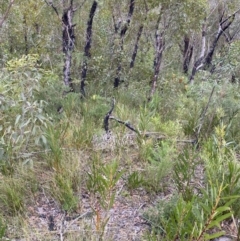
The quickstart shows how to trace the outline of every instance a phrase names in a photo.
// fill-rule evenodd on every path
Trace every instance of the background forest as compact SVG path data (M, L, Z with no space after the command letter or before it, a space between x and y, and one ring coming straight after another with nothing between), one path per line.
M0 226L0 240L124 240L192 240L240 240L240 165L239 161L240 151L240 3L236 0L93 0L1 0L0 5Z

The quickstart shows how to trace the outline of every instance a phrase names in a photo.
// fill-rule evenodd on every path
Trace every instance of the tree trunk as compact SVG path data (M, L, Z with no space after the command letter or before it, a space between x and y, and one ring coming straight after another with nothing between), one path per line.
M192 83L197 72L201 69L209 69L210 66L211 68L213 56L219 40L222 35L230 26L233 22L235 18L235 14L240 11L240 9L237 10L237 11L225 19L223 20L222 21L224 13L223 11L222 15L219 20L219 25L217 33L211 44L208 52L206 53L205 54L206 46L206 26L204 23L204 27L202 33L202 49L201 54L199 58L195 63L193 67L191 75L189 79L189 83ZM214 69L213 67L212 70Z
M222 21L222 18L220 19L219 26L217 33L215 37L208 53L206 57L205 64L205 68L207 68L211 65L214 52L217 46L218 41L221 36L224 32L224 31L228 29L234 20L235 18L235 13L230 20L229 22L228 18ZM224 27L225 22L226 24Z
M201 52L200 57L196 60L192 69L192 71L191 75L189 79L189 83L193 83L194 78L197 72L201 67L202 69L205 54L206 48L206 23L204 23L202 29L202 39Z
M28 29L27 24L26 17L24 14L23 18L24 30L24 37L25 51L25 55L28 55L29 50L28 43Z
M148 99L148 100L152 100L151 99L154 94L156 90L157 84L157 82L159 75L162 59L162 55L165 48L164 33L164 29L160 30L162 31L160 33L159 27L162 16L162 8L161 11L158 17L155 29L155 49L154 66L154 74L151 82L151 86L150 95Z
M124 40L125 35L129 27L134 10L135 4L135 0L130 0L129 9L129 10L126 23L122 26L122 27L119 34L120 40L120 47L119 45L120 51L120 55L123 50L123 46ZM117 88L119 86L120 82L121 72L122 66L122 62L120 56L118 56L118 64L116 72L116 76L114 80L114 88ZM114 23L115 32L118 32L118 29L121 27Z
M182 69L184 74L187 74L189 69L189 65L191 61L193 52L193 46L191 42L190 43L190 38L186 35L185 34L184 41L184 46L182 51L183 57L183 62Z
M64 61L64 66L63 70L64 80L65 85L70 87L70 91L73 91L73 88L71 76L71 68L72 52L74 48L75 41L74 28L75 25L72 24L73 17L74 13L72 3L71 1L71 5L67 9L63 11L62 20L62 42L63 52L65 56Z
M88 66L88 60L91 56L90 49L91 49L92 37L92 28L93 20L97 7L97 3L98 2L94 1L91 8L88 21L87 24L86 38L86 42L84 50L84 58L82 66L81 77L81 83L80 90L83 96L86 96L85 87L85 82L87 74Z
M165 47L164 37L163 34L164 36L163 30L160 34L158 29L157 31L156 29L155 38L155 50L154 67L154 75L151 84L151 88L150 95L149 99L151 99L154 94L156 90L157 84L157 82L159 75L162 59L162 55Z
M143 29L143 23L139 28L137 35L137 38L134 46L134 50L132 55L130 65L130 69L134 67L134 65L137 54L139 41L141 37Z

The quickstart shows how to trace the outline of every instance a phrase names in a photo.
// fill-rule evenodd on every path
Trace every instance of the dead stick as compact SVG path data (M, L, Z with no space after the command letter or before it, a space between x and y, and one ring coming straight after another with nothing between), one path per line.
M138 135L139 133L135 128L130 125L130 123L122 121L112 116L110 116L109 119L111 119L115 120L119 123L120 123L124 125L131 130L137 133Z
M112 113L115 106L115 100L113 97L112 101L112 105L111 108L107 114L106 115L104 119L104 128L107 134L109 133L109 119Z

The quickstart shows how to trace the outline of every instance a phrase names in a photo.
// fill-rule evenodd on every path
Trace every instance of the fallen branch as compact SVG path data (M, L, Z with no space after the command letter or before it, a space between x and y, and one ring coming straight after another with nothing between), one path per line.
M125 122L118 119L112 116L110 116L109 119L112 119L118 122L119 123L123 124L124 125L131 130L137 133L138 134L140 133L133 127L132 127L130 123L126 121Z
M114 111L115 103L116 103L114 98L113 97L111 109L109 110L104 119L104 121L103 125L105 130L108 137L107 136L108 140L110 137L109 120L114 120L121 124L122 124L134 132L138 135L140 135L143 137L147 137L156 136L156 140L160 140L168 138L167 137L158 132L141 132L135 128L127 121L123 121L113 116L112 115L113 109ZM184 140L176 140L176 142L178 142L194 144L198 142L198 141L197 137L196 139ZM211 97L213 93L214 87L213 89L207 105L203 111L203 112L199 118L203 120L209 105ZM201 129L200 126L198 131L200 132Z

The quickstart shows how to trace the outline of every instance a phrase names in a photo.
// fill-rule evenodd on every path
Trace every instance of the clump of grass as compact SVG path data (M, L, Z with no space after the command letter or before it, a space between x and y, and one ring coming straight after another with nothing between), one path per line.
M55 174L54 179L52 185L52 192L54 197L58 200L61 205L62 209L66 211L71 211L69 212L76 210L77 208L78 201L77 196L74 195L73 186L72 180L71 179L68 175L67 173L59 173L59 172Z
M62 163L59 169L55 170L50 181L51 193L52 196L58 201L62 208L62 209L70 212L72 211L76 211L79 205L80 200L78 198L81 188L81 167L82 163L80 162L81 160L78 155L79 154L81 155L81 153L73 153L69 152L70 153L65 153L63 159Z
M4 178L3 182L0 185L0 206L2 211L3 209L5 213L13 216L18 214L22 214L25 210L25 197L26 191L24 185L25 184L20 182L22 181L15 178Z
M3 218L3 217L0 216L0 240L2 240L2 239L5 235L7 228L7 226Z
M166 177L172 172L175 160L176 151L175 149L170 142L162 141L162 142L158 144L150 149L147 158L148 162L146 164L146 171L143 172L143 177L145 181L144 183L145 187L148 191L158 192L165 189L167 183L163 181L165 177Z
M143 178L142 174L136 171L134 171L128 176L127 181L127 187L130 191L131 192L135 189L139 188L140 187L144 186L145 182L144 178Z

